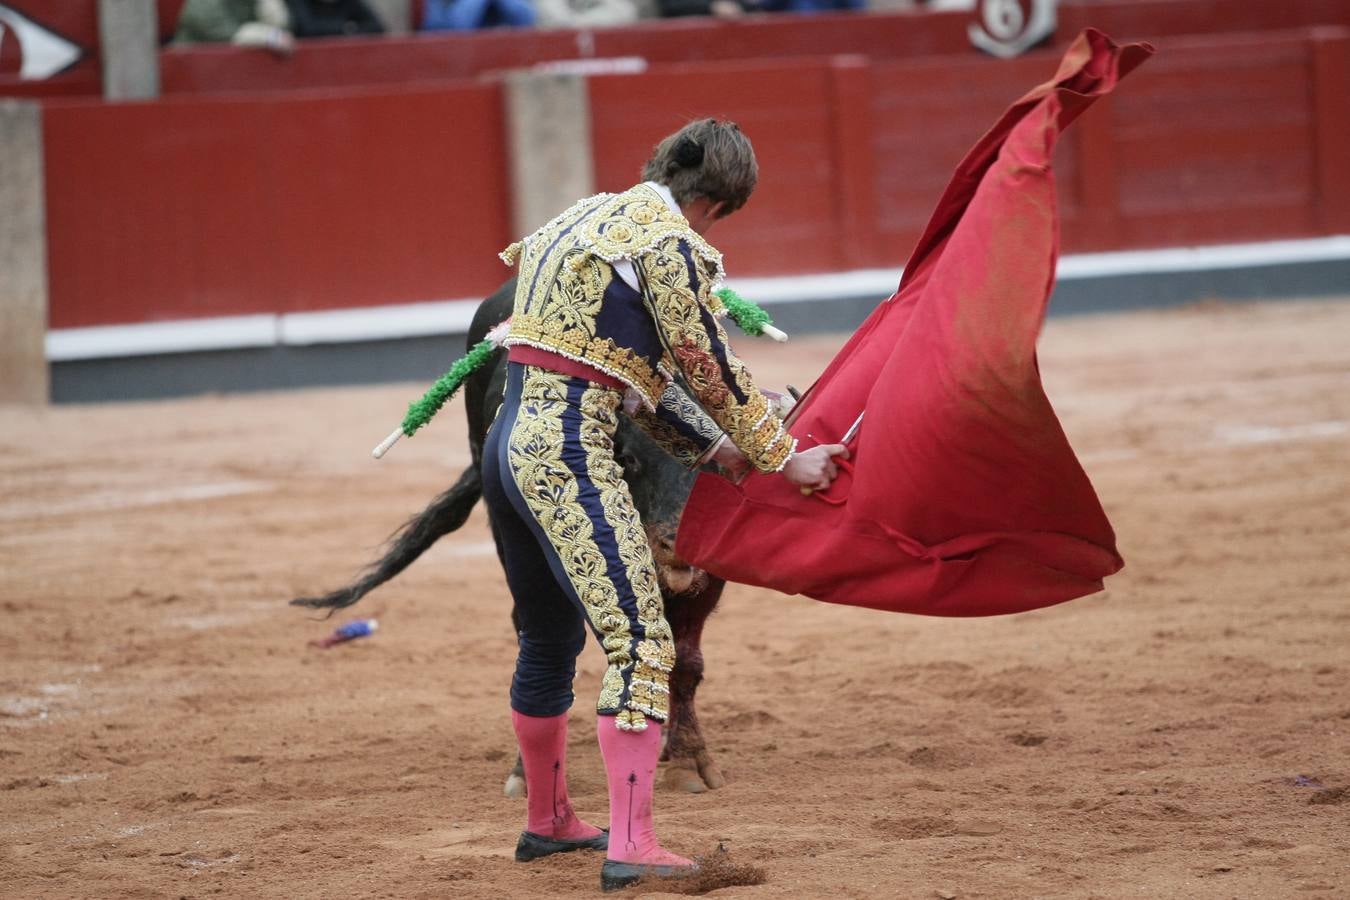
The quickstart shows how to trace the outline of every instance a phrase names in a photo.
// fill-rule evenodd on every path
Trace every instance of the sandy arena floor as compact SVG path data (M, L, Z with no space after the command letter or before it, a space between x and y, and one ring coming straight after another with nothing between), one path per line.
M763 866L767 884L719 890L718 897L1193 897L1350 898L1350 301L1237 305L1050 322L1041 345L1047 387L1118 531L1127 566L1103 594L1044 611L993 620L928 620L839 607L733 586L709 627L701 708L712 748L731 783L705 795L658 793L658 822L671 849L700 854L723 842L734 860ZM378 464L368 457L420 384L0 413L0 896L19 898L207 897L579 897L597 894L599 858L572 854L522 866L510 859L524 809L500 793L514 751L504 697L514 656L507 599L480 508L467 527L351 612L380 618L376 637L322 652L305 646L334 627L284 603L291 596L344 584L393 528L457 476L468 460L460 404ZM602 663L594 646L584 656L572 737L573 798L582 813L603 821L606 795L589 709ZM816 336L781 348L739 340L763 384L810 383L842 339Z

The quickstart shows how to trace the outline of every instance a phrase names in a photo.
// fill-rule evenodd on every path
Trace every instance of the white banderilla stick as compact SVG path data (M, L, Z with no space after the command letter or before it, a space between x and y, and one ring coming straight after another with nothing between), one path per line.
M380 459L403 435L402 427L394 430L391 434L372 450L372 456L376 459Z

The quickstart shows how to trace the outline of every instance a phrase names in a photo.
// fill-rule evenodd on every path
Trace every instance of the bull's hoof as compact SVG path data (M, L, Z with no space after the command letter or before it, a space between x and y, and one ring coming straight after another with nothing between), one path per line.
M526 862L556 854L587 849L600 850L608 850L608 832L603 832L595 837L579 840L568 840L552 839L526 831L520 834L514 858L519 862Z
M708 788L691 760L680 760L667 763L663 776L664 785L667 789L690 793L704 793Z
M647 865L619 862L606 859L601 870L601 891L608 892L620 890L644 879L665 879L686 877L697 873L699 869L698 865Z
M709 789L718 789L726 785L726 778L715 763L705 753L699 764L699 770L704 782Z
M691 793L701 793L711 789L715 790L725 785L726 780L721 771L706 752L702 752L693 757L672 758L666 762L663 780L667 789Z
M527 789L525 779L520 775L513 773L507 777L504 786L504 795L509 798L518 799L527 797Z

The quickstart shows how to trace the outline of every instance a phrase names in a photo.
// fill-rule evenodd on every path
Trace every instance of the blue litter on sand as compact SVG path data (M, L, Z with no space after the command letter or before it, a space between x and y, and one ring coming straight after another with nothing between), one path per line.
M365 619L361 620L354 620L339 627L329 636L320 640L311 641L310 645L325 649L337 644L368 636L374 633L378 628L378 621L374 619Z

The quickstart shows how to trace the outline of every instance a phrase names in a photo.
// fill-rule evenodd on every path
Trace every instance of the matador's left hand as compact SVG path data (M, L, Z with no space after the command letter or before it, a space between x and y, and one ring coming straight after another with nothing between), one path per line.
M713 459L719 466L727 478L733 482L738 482L749 472L750 464L747 458L731 440L727 439L722 441L721 445L714 454Z

